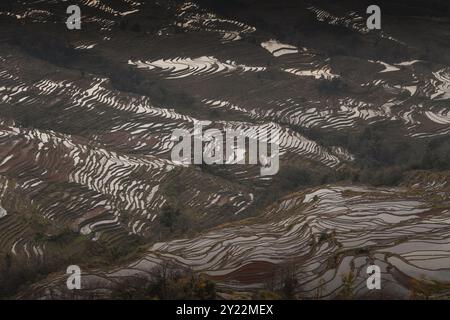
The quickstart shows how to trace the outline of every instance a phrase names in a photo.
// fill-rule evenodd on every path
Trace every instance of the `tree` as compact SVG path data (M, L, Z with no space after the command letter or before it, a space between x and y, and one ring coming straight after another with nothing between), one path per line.
M160 217L160 223L166 227L170 228L170 232L173 232L173 228L177 221L179 216L180 216L180 211L181 210L172 208L170 205L164 205L162 209Z

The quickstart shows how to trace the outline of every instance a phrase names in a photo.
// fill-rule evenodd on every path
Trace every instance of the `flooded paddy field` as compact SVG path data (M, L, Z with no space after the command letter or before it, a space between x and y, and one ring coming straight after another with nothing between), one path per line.
M120 285L135 281L149 283L161 269L188 272L214 282L218 298L256 298L268 292L278 294L290 282L293 299L380 298L449 298L450 285L450 165L450 24L445 5L419 10L420 6L383 6L382 30L367 29L366 3L348 0L338 5L332 1L248 1L182 1L80 0L81 30L66 29L67 3L54 1L4 1L0 5L0 258L4 263L0 267L0 297L35 298L109 298ZM175 130L194 132L196 123L220 133L235 129L248 139L261 131L277 130L280 168L275 176L262 176L263 164L227 165L187 164L172 160ZM83 269L83 290L75 293L66 290L66 267L75 263ZM368 266L378 265L381 273L381 291L367 289ZM218 145L205 138L201 146L210 151ZM241 151L233 149L233 158Z

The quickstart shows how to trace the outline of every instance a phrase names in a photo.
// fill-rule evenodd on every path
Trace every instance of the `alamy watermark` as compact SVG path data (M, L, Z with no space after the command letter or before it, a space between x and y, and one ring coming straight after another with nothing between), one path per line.
M203 123L198 121L194 123L194 130L178 129L174 130L172 136L172 140L177 142L171 152L171 158L173 162L184 164L210 165L217 164L235 165L244 164L261 165L260 171L261 176L269 176L277 174L279 170L279 154L280 132L278 128L258 127L253 127L242 129L226 129L223 131L213 128L207 130L203 133Z
M81 10L79 6L77 5L71 5L67 7L66 13L71 15L66 19L66 25L69 30L80 30L81 28Z
M367 8L366 13L368 14L372 14L367 18L366 23L366 25L369 30L372 30L377 29L377 30L381 29L381 10L379 6L377 5L371 5Z
M370 265L369 267L368 265L366 272L370 275L366 281L366 285L369 290L380 290L381 288L381 270L379 266L375 265Z

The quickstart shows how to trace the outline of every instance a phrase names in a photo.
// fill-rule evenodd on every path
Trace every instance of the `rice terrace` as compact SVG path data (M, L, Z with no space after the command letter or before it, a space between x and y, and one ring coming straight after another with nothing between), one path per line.
M448 1L284 0L136 0L22 1L2 0L0 4L0 299L98 299L219 300L450 299L450 5ZM259 314L273 310L263 304L247 307ZM213 309L188 309L204 316ZM186 315L188 305L178 305Z

